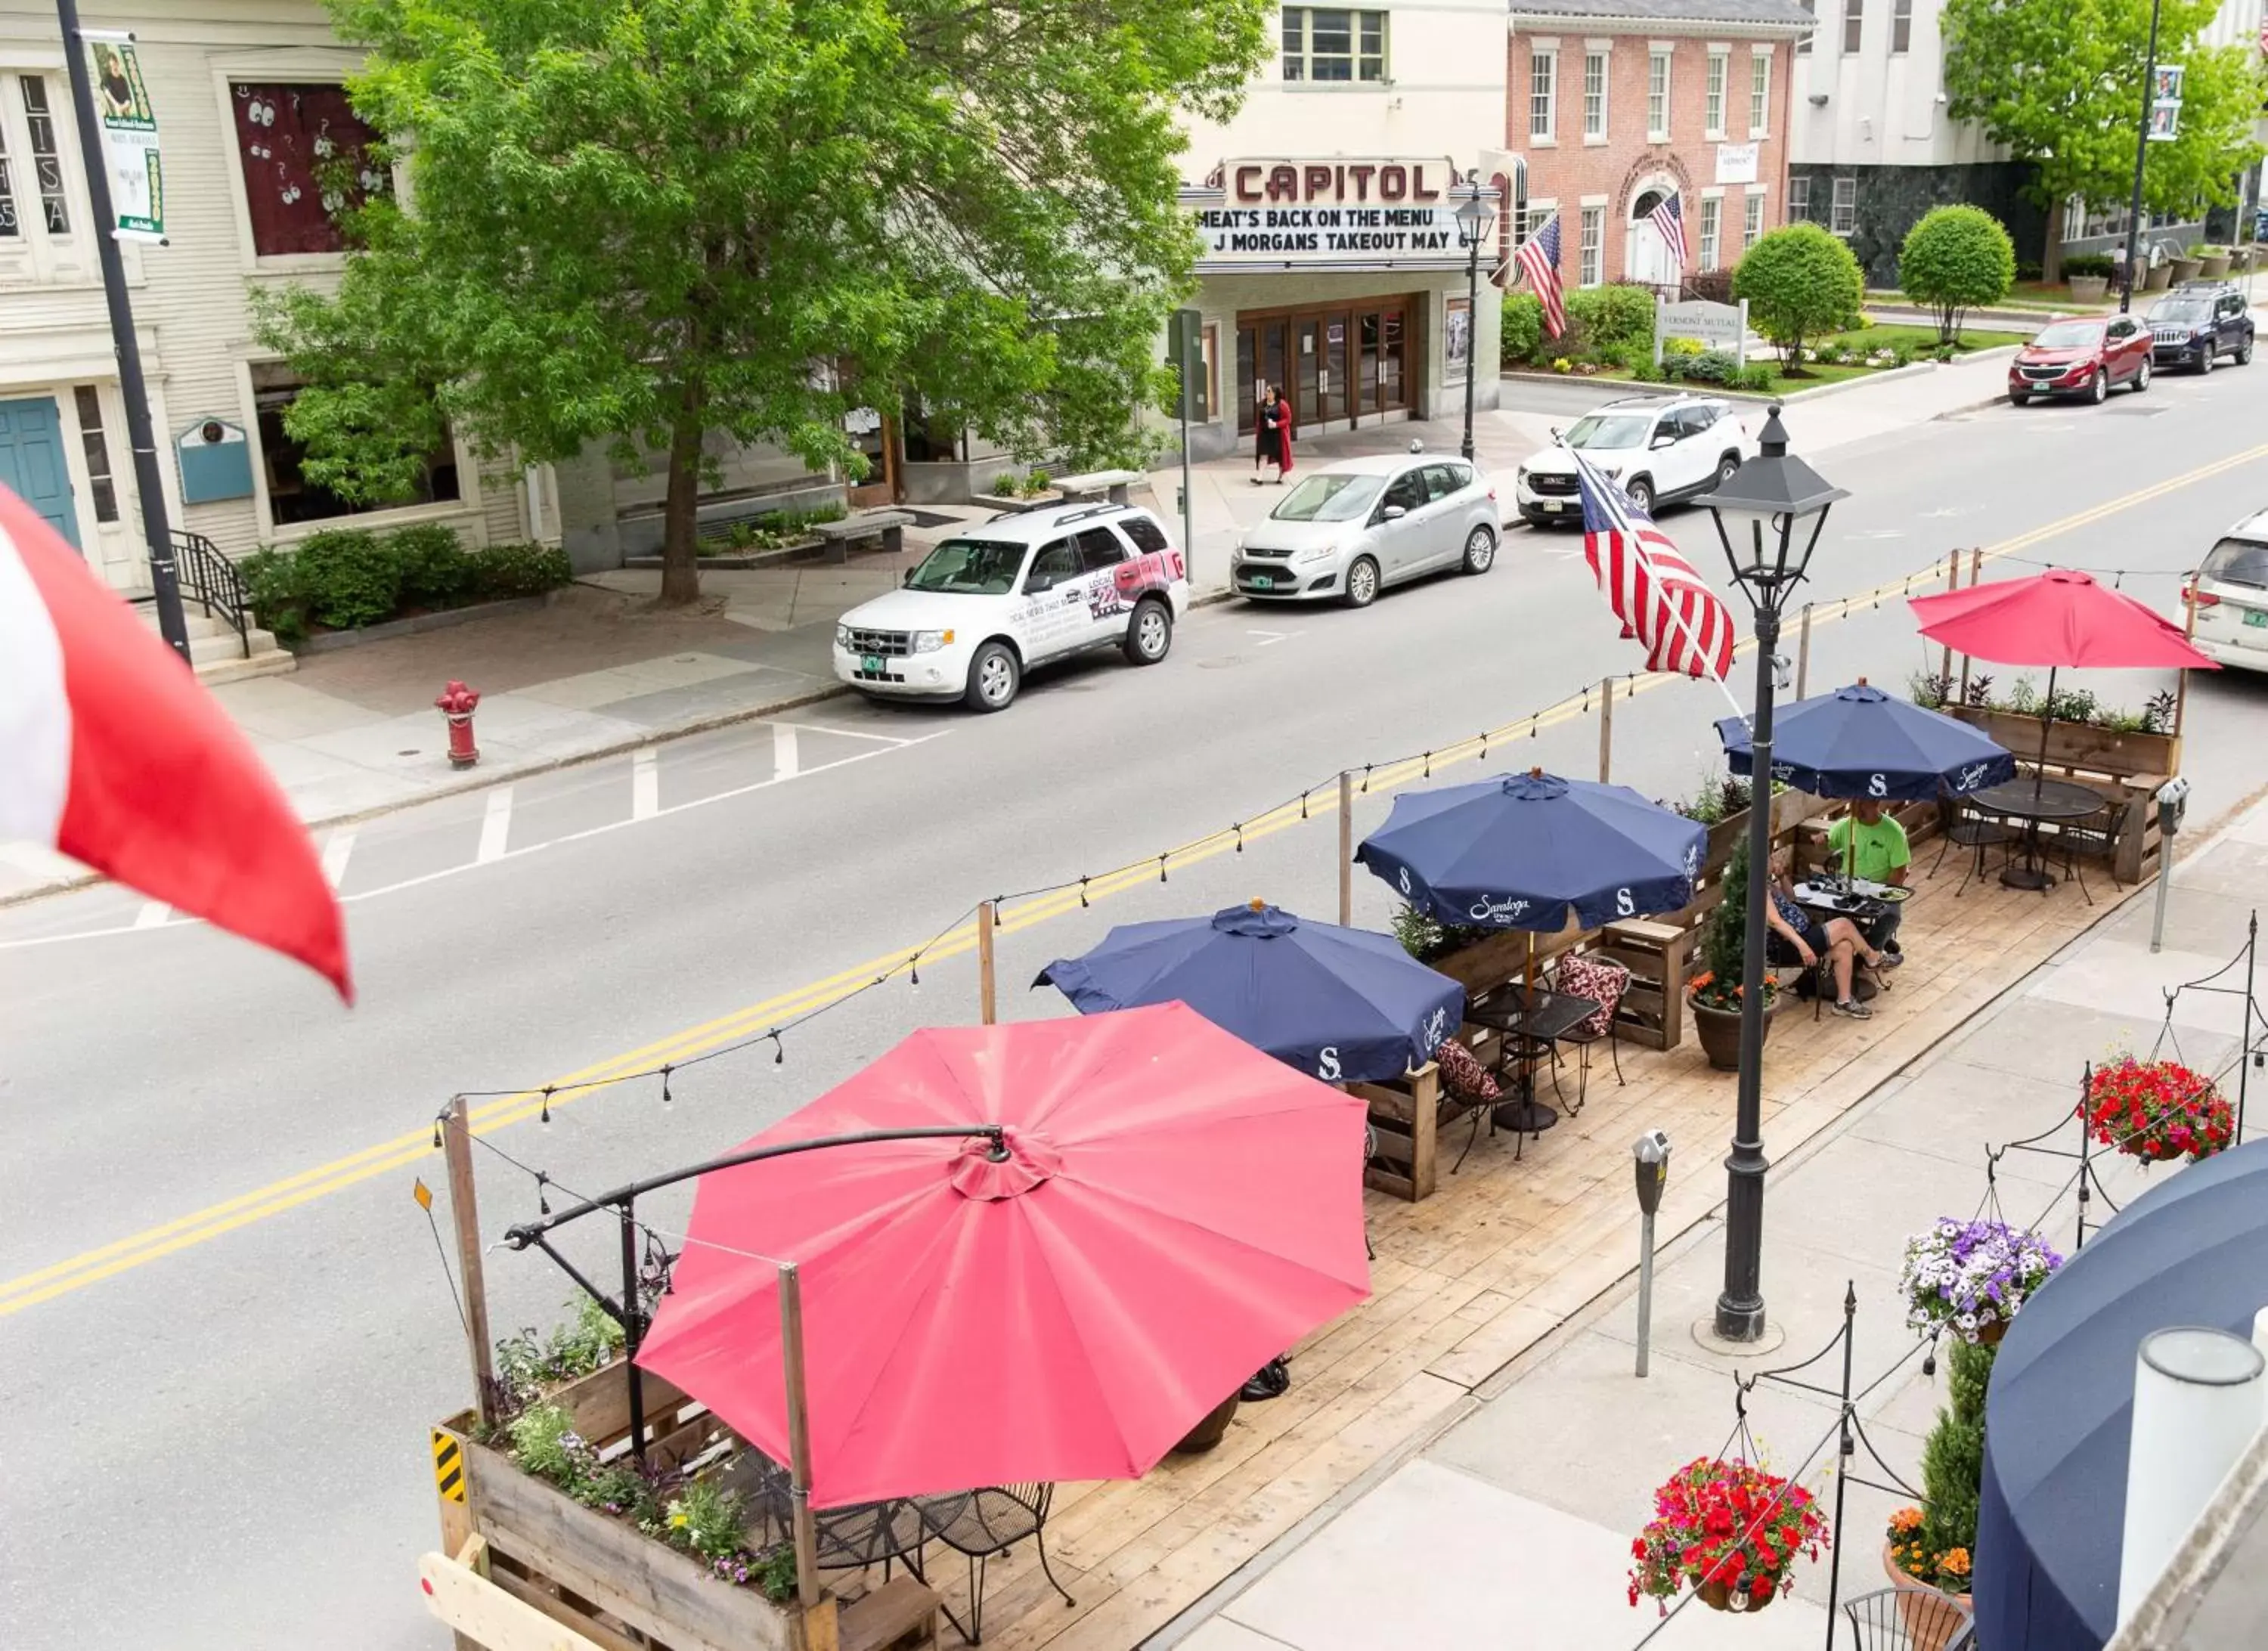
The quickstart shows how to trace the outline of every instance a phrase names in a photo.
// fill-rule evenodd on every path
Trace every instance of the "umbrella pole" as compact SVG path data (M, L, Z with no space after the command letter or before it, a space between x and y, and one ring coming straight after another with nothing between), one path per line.
M996 972L994 935L996 919L995 903L985 900L978 904L976 925L980 979L980 1016L983 1025L996 1024Z
M1800 701L1806 697L1811 645L1813 604L1806 603L1800 612L1800 620L1798 657L1795 678L1795 698Z
M1598 778L1601 784L1609 783L1612 742L1612 714L1614 678L1609 676L1602 680Z
M790 1492L792 1537L799 1603L806 1612L818 1607L821 1598L815 1558L815 1529L810 1500L811 1463L799 1276L796 1264L782 1263L777 1269L790 1463Z
M1952 674L1952 650L1948 643L1942 650L1940 679L1948 697L1951 694ZM1961 585L1961 552L1957 548L1949 552L1948 592L1957 592Z
M2035 784L2035 803L2038 800L2042 792L2051 740L2057 668L2051 666L2045 697L2042 707L2043 731L2038 760L2036 765Z

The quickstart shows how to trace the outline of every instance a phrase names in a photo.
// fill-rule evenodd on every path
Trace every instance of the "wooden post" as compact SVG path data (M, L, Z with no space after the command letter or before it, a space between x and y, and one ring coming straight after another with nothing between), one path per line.
M996 913L995 903L988 900L980 903L976 917L976 931L980 977L980 1013L982 1023L988 1025L996 1023L996 977L994 940Z
M1798 655L1795 679L1795 698L1800 700L1806 697L1811 641L1813 607L1808 602L1802 609L1800 621Z
M792 1529L799 1603L806 1612L815 1609L821 1596L815 1560L815 1529L810 1500L811 1467L802 1311L797 1264L785 1262L777 1267L790 1461Z
M476 1411L483 1424L492 1426L497 1422L494 1378L467 1102L460 1095L451 1101L442 1132L472 1368L475 1384Z
M1960 589L1960 567L1961 553L1957 548L1948 553L1948 593ZM1940 677L1947 693L1951 694L1952 651L1948 643L1942 650Z
M1353 789L1351 771L1343 770L1338 778L1338 918L1341 926L1351 926L1351 904L1353 837Z
M2182 733L2185 712L2187 690L2190 671L2185 666L2177 674L2176 702L2172 726L2169 731L2177 742ZM2185 637L2193 645L2197 619L2196 585L2199 574L2192 572L2184 586ZM2174 766L2178 769L2178 761Z
M1609 778L1612 737L1612 693L1614 679L1610 676L1602 682L1598 774L1599 782L1605 785Z
M1969 690L1970 658L1963 652L1961 667L1959 689L1959 703L1965 704L1968 701ZM1971 551L1970 569L1969 584L1973 588L1981 579L1982 549L1977 549Z

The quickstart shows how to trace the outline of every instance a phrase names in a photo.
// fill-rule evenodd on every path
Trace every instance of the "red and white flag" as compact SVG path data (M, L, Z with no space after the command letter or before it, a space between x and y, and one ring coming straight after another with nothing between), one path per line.
M352 1001L342 913L307 832L249 743L169 648L148 630L48 524L10 490L0 486L0 840L26 840L60 851L151 897L305 962Z
M1648 669L1724 682L1733 661L1735 637L1730 611L1674 544L1611 479L1576 451L1574 456L1583 509L1587 559L1614 612L1624 622L1624 637L1638 638L1646 646Z

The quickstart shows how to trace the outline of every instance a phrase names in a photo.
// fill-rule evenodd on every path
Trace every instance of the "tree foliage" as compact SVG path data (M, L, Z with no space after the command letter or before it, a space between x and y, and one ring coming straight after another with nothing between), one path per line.
M2005 298L2014 284L2015 264L2013 241L1999 221L1980 208L1966 204L1940 206L1929 211L1909 231L1899 254L1899 280L1904 293L1936 312L1941 343L1957 344L1964 312L1991 306Z
M1268 48L1262 0L1040 0L1013 8L921 0L330 0L338 33L370 48L350 90L357 112L407 154L408 199L368 202L335 295L290 290L261 304L261 331L308 381L286 424L310 449L311 477L359 499L398 498L446 420L482 450L556 461L603 438L633 464L640 447L666 454L665 600L695 594L694 525L705 431L778 445L810 463L862 468L843 417L862 405L893 411L917 385L924 410L1027 455L1060 446L1076 464L1140 456L1139 411L1168 394L1155 341L1186 281L1197 241L1177 197L1182 117L1225 118Z
M1988 136L2037 168L2027 193L2049 213L2051 244L2059 238L2062 203L2075 197L2095 208L2129 201L2146 89L2152 0L1948 0L1940 21L1945 44L1945 83L1952 117L1979 122ZM2235 201L2233 179L2262 153L2250 131L2264 92L2259 55L2249 46L2213 48L2198 40L2217 12L2217 0L2161 0L2157 62L2186 69L2177 140L2146 144L2143 196L2148 211L2190 212L2201 200L2225 205Z
M1923 1451L1924 1544L1935 1555L1957 1548L1974 1555L1980 1507L1987 1388L1998 1350L1994 1345L1972 1344L1956 1338L1950 1342L1948 1355L1948 1405L1941 1410Z
M1859 315L1864 292L1862 270L1846 243L1816 224L1795 222L1768 232L1743 254L1734 273L1734 291L1749 303L1750 318L1758 332L1781 348L1785 360L1798 363L1803 341L1853 325Z

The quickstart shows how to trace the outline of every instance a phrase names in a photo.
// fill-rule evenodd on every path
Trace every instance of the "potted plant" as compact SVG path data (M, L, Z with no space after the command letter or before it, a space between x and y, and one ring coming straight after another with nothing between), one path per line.
M2096 1142L2150 1163L2184 1158L2198 1160L2221 1151L2232 1143L2235 1129L2233 1109L2211 1079L2175 1061L2140 1061L2130 1054L2095 1068L2088 1079L2085 1117Z
M1679 1470L1654 1493L1655 1516L1633 1542L1627 1598L1634 1607L1641 1595L1655 1597L1666 1616L1668 1602L1690 1582L1705 1604L1720 1610L1761 1610L1785 1590L1799 1554L1815 1559L1829 1540L1827 1525L1808 1490L1744 1461L1699 1457Z
M2198 248L2187 248L2176 253L2170 260L2172 283L2177 284L2199 278L2203 262Z
M1739 1065L1740 1023L1744 991L1742 980L1745 955L1749 860L1746 838L1735 843L1723 875L1719 902L1706 918L1702 952L1705 969L1689 984L1687 999L1699 1041L1711 1066L1716 1070L1736 1071ZM1765 1034L1777 1002L1777 984L1769 971L1764 977Z
M1997 1344L2017 1309L2061 1265L2062 1257L2034 1234L1996 1220L1941 1219L1907 1242L1899 1284L1908 1306L1908 1323L1917 1331L1943 1324L1963 1342Z
M2076 254L2064 262L2063 271L2069 286L2072 299L2075 303L2091 305L2102 302L2107 295L2113 268L2112 259L2102 254Z
M1961 1625L1961 1617L1943 1606L1934 1596L1964 1596L1970 1592L1981 1491L1986 1394L1997 1350L1992 1345L1957 1340L1951 1345L1948 1365L1948 1400L1925 1444L1923 1460L1924 1507L1902 1509L1889 1522L1884 1552L1885 1571L1900 1591L1900 1610L1917 1651L1940 1651Z
M2199 245L2193 249L2200 262L2200 277L2209 279L2218 279L2229 275L2232 262L2230 249L2220 246Z

